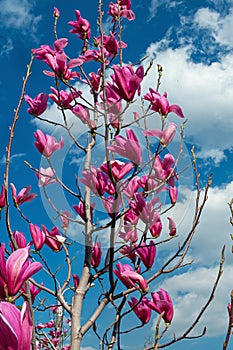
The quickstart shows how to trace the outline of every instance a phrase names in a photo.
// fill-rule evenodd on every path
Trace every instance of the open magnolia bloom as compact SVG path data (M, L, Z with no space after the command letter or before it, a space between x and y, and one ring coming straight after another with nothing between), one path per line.
M14 305L8 302L3 302L3 300L0 304L0 350L30 350L31 346L32 331L33 325L28 304L27 302L24 302L21 311Z

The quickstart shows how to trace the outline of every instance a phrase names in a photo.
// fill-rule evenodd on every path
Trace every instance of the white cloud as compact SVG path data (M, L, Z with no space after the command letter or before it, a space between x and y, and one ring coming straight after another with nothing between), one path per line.
M200 8L196 13L194 17L194 24L197 24L200 28L209 29L214 29L214 30L218 29L219 14L217 11L207 8Z
M186 263L194 258L194 262L190 266L188 270L184 271L180 269L178 274L171 276L167 275L165 280L150 286L150 291L156 291L159 287L168 291L174 301L175 317L170 330L170 336L174 331L177 336L181 335L195 318L207 301L212 290L218 271L222 248L225 243L225 262L223 266L223 273L213 301L192 335L200 334L205 326L207 326L207 336L216 336L224 334L226 330L228 320L227 311L227 305L230 300L230 295L232 288L232 282L230 277L233 273L231 248L232 242L230 235L232 229L229 222L230 212L227 204L233 195L233 181L224 187L214 187L209 190L206 206L200 219L200 223L197 228L188 255L186 259ZM183 188L179 189L185 194L185 199L177 204L174 210L173 214L169 214L177 223L177 231L179 236L168 244L169 251L163 251L165 245L157 247L157 260L159 264L170 255L174 253L178 246L188 234L192 225L195 203L194 192Z
M200 8L196 13L194 17L194 24L198 25L199 28L213 30L212 34L215 39L219 44L228 46L233 47L233 40L232 36L233 26L233 9L231 9L229 13L224 17L218 12L214 10L207 8Z
M232 84L233 76L233 53L223 56L221 62L214 62L210 65L206 65L202 63L195 63L190 60L190 55L192 51L192 46L186 46L181 48L173 49L166 47L166 42L151 44L147 51L148 54L155 59L155 63L161 64L164 69L160 91L162 93L167 90L169 102L178 104L183 108L185 116L188 120L186 127L186 133L188 140L200 146L202 151L216 150L221 151L232 148L232 130L233 126L232 111L233 88ZM156 64L145 80L143 88L143 93L147 92L149 87L155 87L156 83L153 77L157 75ZM178 121L177 117L173 120Z
M218 267L212 268L201 268L189 271L170 278L163 282L162 287L169 292L174 302L175 317L170 329L171 335L174 331L178 337L188 328L195 319L209 298L218 273ZM230 300L230 295L232 287L232 281L227 277L232 275L233 271L233 267L228 266L223 269L224 271L216 291L214 299L201 319L198 323L191 335L197 335L202 333L204 327L207 326L207 336L216 336L223 335L226 330L228 322L227 305Z
M5 42L5 43L2 44L0 51L0 56L7 55L12 51L13 47L13 42L11 38L7 38Z
M206 151L204 150L200 152L197 152L197 157L204 159L205 161L214 162L214 163L217 167L221 162L222 161L226 159L226 157L223 151L215 149L210 150L212 149Z
M1 26L8 28L18 29L31 34L34 34L36 30L38 22L41 20L41 16L35 16L32 11L33 9L33 2L26 0L0 0L0 5L1 11L0 16Z

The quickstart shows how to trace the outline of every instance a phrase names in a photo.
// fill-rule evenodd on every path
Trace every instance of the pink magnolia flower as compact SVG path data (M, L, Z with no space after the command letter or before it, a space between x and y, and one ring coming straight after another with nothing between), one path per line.
M0 196L0 211L4 208L5 204L5 187L2 185Z
M71 213L66 210L65 209L63 214L61 210L60 214L60 218L62 222L62 228L65 230L67 230L69 226L70 220L68 220L72 217L72 213Z
M157 212L155 212L155 213L150 226L149 229L153 237L157 238L158 237L159 237L162 230L162 224L159 213Z
M15 232L14 230L13 236L15 240L18 247L19 248L25 248L27 245L26 238L24 234L23 233L16 230ZM10 244L10 246L12 251L14 251L15 250L13 245L11 241Z
M108 83L109 87L114 91L123 99L126 101L132 101L135 95L136 91L138 91L139 96L140 94L140 84L143 79L144 75L144 70L143 66L139 66L135 72L130 64L127 65L123 67L120 67L116 65L113 66L114 73L111 77L114 84Z
M135 250L133 245L127 246L129 245L124 245L120 248L119 252L123 255L127 257L134 263L135 263L136 259L136 255Z
M153 301L148 301L147 304L150 308L154 310L158 313L160 314L164 312L163 318L166 323L170 324L172 320L174 313L173 304L170 296L167 291L166 291L161 288L160 289L160 290L154 293L151 293Z
M83 220L84 221L86 222L87 221L85 211L84 204L81 200L78 205L73 205L74 210L76 211ZM91 222L93 219L93 211L96 203L94 202L95 203L91 204L90 212L91 216Z
M151 310L147 305L148 299L145 297L144 296L140 302L135 298L133 297L132 296L131 301L128 301L128 305L129 304L131 308L143 324L145 324L149 322L151 317Z
M136 193L140 186L138 180L139 182L140 178L139 176L134 176L128 183L126 182L123 183L122 187L123 191L122 192L129 198L133 198L134 194Z
M114 33L110 32L110 34L109 36L105 35L103 35L103 46L107 52L108 56L111 58L112 58L118 54L118 51L120 47L123 48L127 47L127 46L124 42L116 40ZM102 43L102 39L101 36L93 38L96 45L101 47Z
M43 224L42 227L42 231L44 232L45 236L45 244L55 252L57 252L61 250L61 243L65 241L65 239L61 234L56 226L53 227L51 231L49 231Z
M82 92L81 91L71 90L73 91L69 93L64 90L59 90L59 91L53 87L50 87L50 88L52 92L53 93L49 94L49 98L53 100L57 105L64 108L71 109L72 107L71 103L77 98L81 96Z
M124 228L124 232L122 231L120 231L119 236L121 238L126 242L130 242L132 244L136 242L137 242L138 238L137 227L133 224L129 222L130 223L126 223L125 221Z
M102 253L101 244L101 242L94 242L92 246L92 258L91 263L94 268L96 268L100 265Z
M20 190L18 194L18 195L15 187L13 183L10 184L12 192L12 197L14 201L14 203L18 206L19 206L25 202L31 202L36 196L37 198L37 194L31 193L30 194L31 186L27 186Z
M154 262L156 255L156 246L152 240L151 240L148 246L145 242L142 242L139 247L138 245L134 246L137 247L135 254L138 256L146 267L148 269L150 269L152 266Z
M108 198L103 198L103 204L109 216L112 218L115 216L113 215L118 215L120 209L121 203L121 199L119 195L117 198L117 199L111 196L106 197Z
M62 136L60 142L57 141L53 136L46 134L45 134L40 130L36 130L38 131L34 132L34 136L36 139L37 140L34 144L38 150L44 157L49 158L50 158L53 153L57 150L59 150L63 148L64 146L64 140Z
M43 230L40 229L37 225L30 223L29 226L30 231L35 249L39 251L43 246L45 242L46 236Z
M59 18L60 16L60 11L56 8L58 7L54 7L54 10L53 15L55 18Z
M135 272L131 266L127 264L123 264L119 262L120 263L116 264L117 269L113 270L115 274L127 288L133 288L140 289L143 293L148 292L149 287L148 286L146 281L139 273Z
M72 274L74 285L75 289L77 289L79 285L80 279L78 275L74 274Z
M133 166L130 162L126 163L122 162L118 160L112 160L111 162L110 160L109 166L111 170L111 173L114 179L117 181L121 180L126 174L132 170ZM110 177L107 161L100 166L100 169L106 173Z
M36 175L38 179L38 186L40 187L47 186L47 185L55 183L57 181L55 177L55 175L51 167L46 168L46 169L41 167L39 171L36 171Z
M158 186L158 182L153 179L152 177L147 177L149 176L145 175L141 177L138 181L138 183L140 186L145 192L149 191L149 192L153 190Z
M12 296L16 295L22 286L26 281L29 278L34 274L39 271L42 267L41 263L37 262L31 262L28 260L29 256L29 247L24 248L20 248L14 251L8 258L6 263L4 255L5 251L5 246L3 243L0 247L0 283L3 287L6 294L6 296Z
M91 167L89 171L84 171L82 172L83 178L80 179L81 182L88 187L96 194L100 196L103 196L105 192L110 193L108 194L113 194L115 193L115 189L113 184L110 180L107 174L92 166Z
M44 71L45 74L52 77L57 76L62 79L67 80L79 77L81 76L76 72L72 72L72 68L82 65L85 59L81 57L74 59L69 60L67 65L67 57L63 49L67 46L68 42L68 38L62 38L54 41L54 49L47 45L43 45L37 49L33 49L32 51L36 56L37 59L42 60L53 70L51 71Z
M91 120L88 108L83 106L82 104L76 104L72 109L72 113L76 116L81 120L83 124L88 124L88 125L91 129L96 128L96 125L94 121L92 120Z
M170 154L169 153L165 155L163 161L159 155L157 155L155 159L154 164L155 177L157 181L167 183L171 186L174 186L174 178L176 175L176 173L174 169L173 168L175 161L174 157Z
M169 196L172 204L175 204L177 202L178 196L178 190L176 186L170 186L169 189Z
M108 86L106 86L106 100L107 112L113 115L114 115L115 119L117 119L119 114L122 112L122 106L121 97L113 90ZM99 103L99 106L103 109L104 109L104 105L103 103ZM104 97L101 93L100 97L103 101L104 99Z
M176 224L174 220L172 218L168 217L167 219L169 220L169 235L171 236L175 236L176 234Z
M86 61L84 62L88 62L92 60L93 60L97 62L104 63L107 65L111 62L107 59L108 54L106 49L104 47L103 49L99 48L94 50L86 50L84 55L83 58Z
M32 304L33 304L37 295L41 292L41 288L37 288L33 283L29 281L29 287L31 298ZM26 285L23 285L23 286L20 291L23 291L21 292L25 293L25 297L23 294L24 299L27 300L27 299L26 295L27 295L27 290ZM43 286L44 284L42 281L41 285Z
M124 137L120 135L117 135L114 139L114 143L112 146L108 146L108 149L119 154L119 155L132 161L134 164L139 165L142 161L142 150L138 140L135 134L132 129L127 128L126 131L127 138Z
M89 73L89 78L91 85L92 88L95 93L99 92L101 80L101 73L99 69L97 73L97 74L93 72Z
M173 123L170 123L168 127L165 129L163 131L158 129L146 130L142 133L147 136L154 136L160 139L160 142L163 146L164 147L168 145L171 142L175 135L177 127L177 125Z
M76 21L69 21L68 24L74 28L70 30L70 33L78 34L78 37L83 40L86 40L90 38L91 31L90 30L90 25L89 21L81 17L80 11L76 10L75 9Z
M135 15L133 11L131 9L131 1L129 0L122 0L118 3L115 3L115 5L112 1L109 6L109 10L108 14L113 17L113 22L117 20L120 17L118 16L123 17L129 20L130 21L135 19Z
M152 222L155 212L155 206L158 202L159 201L159 197L155 197L153 198L149 201L145 201L141 193L135 193L134 195L134 199L135 201L130 203L131 208L133 209L135 213L139 216L142 221L147 224Z
M0 304L0 337L1 341L0 348L3 350L7 349L12 350L30 350L31 344L33 324L30 313L30 310L27 302L24 302L21 311L14 305L8 302L1 301Z
M151 109L157 112L162 116L167 116L168 113L172 112L176 114L178 116L182 118L184 118L184 115L182 110L180 107L180 106L173 104L174 105L169 105L169 103L167 99L167 94L165 91L163 96L162 96L156 91L151 88L149 90L150 92L145 95L144 94L144 99L150 101L151 103Z
M43 93L40 93L33 99L26 94L25 94L24 98L27 103L28 103L30 107L27 111L30 114L35 115L37 116L42 114L47 108L48 95Z

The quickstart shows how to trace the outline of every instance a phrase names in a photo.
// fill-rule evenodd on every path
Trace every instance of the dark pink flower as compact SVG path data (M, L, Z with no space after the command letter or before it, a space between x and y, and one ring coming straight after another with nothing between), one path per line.
M118 54L119 47L124 48L128 46L123 42L122 41L120 42L116 40L114 33L110 32L110 34L109 36L105 35L103 35L103 46L107 52L107 55L111 58L112 58ZM102 43L102 40L101 36L93 38L96 45L101 47Z
M30 232L32 237L33 243L36 249L36 250L40 251L43 246L45 242L46 235L45 234L37 225L30 223L29 226Z
M145 95L144 94L144 99L150 101L151 105L151 109L157 112L162 116L167 116L168 113L172 112L176 114L178 116L182 118L184 118L184 115L182 109L177 105L169 105L169 103L167 99L167 94L165 91L163 96L162 96L156 91L151 88L149 90L150 92Z
M152 293L151 294L153 300L152 301L148 301L147 304L150 308L154 310L160 314L164 312L163 318L166 323L170 324L172 320L174 313L173 304L170 296L167 291L166 291L161 288L160 289L158 292Z
M175 204L177 202L178 196L178 190L176 186L170 186L169 189L169 196L172 204Z
M79 285L80 279L78 275L74 274L72 274L74 285L75 289L77 289Z
M1 301L0 304L0 337L1 341L0 348L3 350L9 349L10 350L30 350L31 346L32 332L33 324L30 313L30 310L27 302L24 302L21 311L14 305L8 302Z
M26 281L30 277L41 269L42 265L38 262L31 262L28 260L29 256L29 247L16 249L8 258L6 263L4 255L5 251L5 246L3 243L0 247L0 284L2 284L6 293L6 296L12 296L16 295L22 286Z
M101 78L101 73L99 69L97 73L97 74L93 72L89 73L89 78L91 85L92 88L94 92L98 93L101 87L100 88Z
M169 220L169 235L171 236L175 236L176 234L176 224L174 220L172 218L168 217L167 219Z
M123 264L119 262L120 263L116 264L117 269L113 270L116 275L127 288L136 288L136 289L140 288L141 292L145 293L146 291L147 293L149 288L146 281L139 273L135 272L131 266L127 264Z
M155 212L155 213L150 226L149 229L151 233L152 236L156 238L159 237L162 230L162 224L159 213L157 212Z
M43 45L37 49L33 49L32 51L36 56L37 59L42 60L53 70L51 71L44 71L45 74L52 77L57 76L62 79L67 81L74 78L80 77L79 73L75 72L72 72L72 68L82 65L84 61L83 57L78 58L69 60L67 65L67 57L63 49L67 46L68 42L68 38L62 38L54 41L54 49L47 45Z
M109 6L109 10L108 14L113 17L113 20L111 21L116 21L119 17L123 17L129 20L130 21L135 19L135 15L133 11L131 9L131 1L129 0L122 0L118 2L120 3L115 3L115 5L112 1Z
M132 101L137 90L139 95L140 93L140 84L143 79L144 75L144 71L143 66L139 66L135 72L130 64L127 65L123 67L120 67L116 65L113 66L114 73L111 77L113 81L113 84L109 83L108 84L109 87L114 91L123 99L126 101Z
M26 94L24 97L25 101L29 104L30 108L26 111L30 114L35 115L37 116L42 114L47 108L48 95L43 93L40 93L33 99Z
M80 11L76 10L75 9L76 21L69 21L68 24L74 28L70 30L70 33L78 34L78 37L82 39L82 40L86 40L90 38L91 31L90 30L90 22L87 20L81 17Z
M121 180L133 167L132 163L125 163L118 160L112 160L111 162L110 160L109 166L111 170L111 173L114 179L117 181ZM100 169L110 176L107 161L100 166Z
M18 247L19 248L25 248L27 245L26 239L24 234L23 233L16 230L15 232L14 230L13 236ZM10 244L10 246L13 252L15 250L13 245L11 241Z
M4 208L5 204L5 187L2 185L0 196L0 211Z
M30 193L31 187L32 186L27 186L20 190L18 194L18 195L15 187L13 183L11 183L10 186L11 186L12 194L13 199L15 204L18 206L19 206L25 202L31 202L37 195L38 194Z
M142 161L142 150L138 140L135 134L132 129L127 128L126 131L127 138L124 137L120 135L118 135L114 138L114 142L113 145L108 147L108 149L119 154L119 155L132 161L134 164L139 165Z
M101 242L94 242L92 246L92 258L91 263L94 268L96 268L100 265L102 253L101 244Z
M137 247L135 254L138 256L146 267L148 269L150 269L152 266L154 262L156 255L156 246L152 240L151 240L149 244L149 245L144 242L141 243L140 246L135 245L135 247Z
M119 252L123 255L127 257L134 263L135 263L136 259L136 257L135 250L133 245L127 246L129 245L123 245L122 248L120 248Z
M136 299L137 298L132 297L130 302L129 300L128 303L137 316L143 324L145 324L149 322L151 317L151 310L147 305L148 299L145 297L144 296L140 302Z
M83 178L80 179L81 182L88 187L96 194L100 196L103 196L105 192L110 193L108 194L113 194L115 193L115 189L113 184L110 180L107 174L92 166L91 167L89 171L84 171L82 172Z
M81 200L78 205L73 205L74 210L76 211L83 220L83 221L87 222L86 217L85 211L84 204ZM91 216L91 222L93 219L93 211L96 203L94 202L95 203L91 204L90 212Z
M50 87L52 94L49 94L49 98L53 100L57 105L64 108L70 109L72 108L71 103L72 102L77 98L81 96L82 92L80 91L72 90L72 92L68 93L64 90L59 90L59 91L53 87Z
M174 178L176 175L176 173L173 167L174 167L175 160L173 156L174 155L168 154L165 155L163 161L159 155L156 156L154 163L155 179L161 183L162 181L164 184L167 183L171 186L174 186Z
M56 226L53 227L51 231L47 231L49 230L43 225L42 226L42 231L44 232L45 236L45 244L55 252L57 252L61 250L61 243L65 241L65 239L61 234Z
M37 140L34 144L38 150L44 157L49 158L50 158L53 153L57 150L59 150L63 148L64 146L64 140L62 136L60 142L57 141L53 136L46 134L44 134L41 130L37 130L34 134L34 136L36 139Z

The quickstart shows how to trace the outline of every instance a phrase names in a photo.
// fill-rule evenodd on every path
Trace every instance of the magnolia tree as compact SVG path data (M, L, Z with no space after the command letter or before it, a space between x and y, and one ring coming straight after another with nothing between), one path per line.
M176 104L170 104L166 92L159 93L163 68L158 64L156 83L141 95L141 89L152 64L146 58L135 64L125 64L123 57L127 44L122 41L123 21L133 21L135 17L130 0L120 0L110 3L108 13L104 15L101 0L98 7L98 36L91 37L91 24L75 9L75 19L69 22L70 32L76 37L78 56L71 58L67 55L68 39L57 35L57 24L60 14L58 9L54 8L54 28L55 40L52 46L46 44L32 50L32 58L23 82L22 92L10 131L9 142L7 146L5 176L0 197L0 207L2 211L2 223L10 240L0 243L0 349L24 350L31 349L80 349L86 334L90 332L100 349L121 349L125 334L136 332L139 327L146 327L152 317L157 319L150 345L136 344L144 349L155 349L167 346L185 338L192 338L191 333L212 300L222 271L223 252L218 274L209 298L195 319L190 320L190 325L183 333L172 336L166 334L175 316L175 301L163 287L163 276L171 274L182 267L191 265L185 259L206 201L211 178L207 182L206 187L201 191L194 152L190 152L193 179L197 190L195 210L189 232L183 233L180 239L172 212L179 198L179 183L181 174L185 169L177 170L184 147L184 131L185 117L181 107ZM29 213L33 213L36 194L31 193L31 187L26 182L24 188L17 190L17 184L10 183L13 170L10 161L15 131L23 98L29 106L28 112L41 127L34 132L34 145L41 157L41 164L25 162L29 172L33 172L37 178L41 196L53 212L50 216L56 223L53 227L46 227L41 216L37 216L39 222L34 222L24 210L24 206L30 206ZM34 99L25 93L25 89L30 75L33 58L42 61L51 86L49 95L41 91ZM76 154L77 174L69 172L68 177L63 179L61 169L63 164L65 147ZM177 241L174 249L157 261L156 255L172 242ZM67 199L67 207L63 207L59 195L49 195L52 187L60 190ZM233 307L229 305L229 333L223 346L226 350L231 332ZM108 32L102 28L107 16L111 19L111 27ZM51 103L57 106L54 119L48 117ZM178 151L173 151L172 144L179 138ZM42 130L47 124L52 132L46 135ZM168 121L173 113L177 122ZM194 338L205 335L205 328L202 334L195 334ZM159 288L154 291L155 279ZM20 231L24 222L25 232Z

